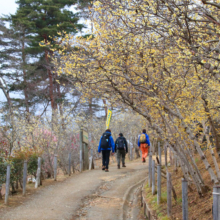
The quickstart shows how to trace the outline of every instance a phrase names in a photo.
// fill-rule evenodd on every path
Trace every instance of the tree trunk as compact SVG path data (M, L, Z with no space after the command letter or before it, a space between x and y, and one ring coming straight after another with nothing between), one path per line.
M29 106L28 99L27 86L26 73L25 69L26 61L26 56L24 51L25 47L25 45L24 38L22 40L22 56L23 68L22 66L23 70L23 74L24 86L24 90L25 104L26 112L28 113L27 118L28 116L28 122L29 120ZM24 32L23 31L23 35L24 37Z
M217 152L217 153L220 158L220 143L219 141L217 132L213 121L211 116L210 111L208 107L208 102L206 98L206 96L204 93L201 98L203 99L204 103L205 112L207 113L208 118L210 125L211 126L213 135L215 139L215 145Z
M54 96L53 80L53 76L50 68L48 54L48 50L45 50L45 58L47 65L47 69L49 80L49 92L51 104L52 112L52 119L54 116L55 105ZM47 42L47 36L44 36L45 42L46 44Z

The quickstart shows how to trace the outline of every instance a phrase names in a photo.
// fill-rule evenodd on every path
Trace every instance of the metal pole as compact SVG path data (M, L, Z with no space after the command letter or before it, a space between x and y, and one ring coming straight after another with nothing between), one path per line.
M8 205L8 201L10 186L10 178L11 166L9 165L7 165L7 169L6 180L6 185L5 200L5 204Z
M213 220L219 220L218 217L218 187L220 186L214 186L213 189Z
M152 195L156 194L155 193L155 160L152 160Z
M183 220L188 220L188 183L183 177L182 179L182 208Z
M171 213L172 201L172 194L171 196L172 190L171 175L168 171L167 174L167 213L168 217L171 217Z
M161 201L161 165L157 165L157 204L159 205Z
M71 175L71 153L69 153L68 156L68 171L70 177Z
M217 197L218 195L218 220L220 220L220 186L218 186L217 190L218 194Z
M150 188L152 185L152 154L150 151L149 156L149 170L148 174L149 178L148 179L148 184Z
M24 161L23 174L23 195L24 197L26 193L26 189L27 175L27 160Z
M57 181L57 157L55 154L54 159L54 181Z

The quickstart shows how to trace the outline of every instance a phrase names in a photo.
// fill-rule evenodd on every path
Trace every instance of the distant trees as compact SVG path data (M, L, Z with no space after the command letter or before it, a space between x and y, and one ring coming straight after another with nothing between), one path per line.
M15 14L7 16L1 19L0 30L1 46L0 55L1 59L0 72L2 78L5 82L3 82L4 87L9 95L14 107L18 107L23 111L28 113L36 111L36 106L42 105L46 108L49 104L53 110L61 108L62 104L66 99L67 93L71 93L71 89L75 90L74 85L70 85L66 79L58 76L54 70L51 61L51 56L57 44L56 43L64 32L73 35L82 30L85 25L79 24L79 15L68 8L78 3L74 0L42 1L33 0L31 1L17 0L18 8ZM5 21L9 24L8 28L4 25ZM10 94L17 94L12 98ZM44 47L40 46L43 44L47 46Z

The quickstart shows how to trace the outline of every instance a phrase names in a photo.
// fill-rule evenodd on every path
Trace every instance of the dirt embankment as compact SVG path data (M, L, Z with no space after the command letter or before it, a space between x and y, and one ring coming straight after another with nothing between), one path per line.
M184 178L180 167L178 167L176 172L174 166L168 166L168 170L172 176L172 183L175 189L177 196L177 200L176 202L172 196L172 217L170 218L167 217L167 184L166 179L162 177L162 189L161 187L162 195L162 201L161 205L157 206L157 195L152 196L152 192L148 185L145 186L145 197L146 201L155 214L157 214L159 220L167 220L171 219L174 220L178 220L182 219L182 186L181 179ZM213 197L212 193L214 184L211 182L209 174L205 167L203 163L197 155L195 158L195 160L198 166L206 186L208 191L201 196L199 196L194 185L190 185L188 189L188 202L189 220L209 220L213 219L212 214L212 205ZM208 160L214 169L214 164L212 160L210 152L206 151L205 153ZM162 166L162 169L166 172L165 166ZM220 160L217 159L219 165L220 167ZM217 158L217 154L216 157Z

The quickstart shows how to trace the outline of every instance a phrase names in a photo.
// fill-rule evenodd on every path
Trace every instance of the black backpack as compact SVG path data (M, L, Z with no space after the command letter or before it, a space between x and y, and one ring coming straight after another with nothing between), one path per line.
M110 133L103 133L101 140L101 148L106 149L110 147L109 144L109 139L111 135Z
M117 143L117 149L124 149L125 145L124 139L125 138L122 137L118 138Z

